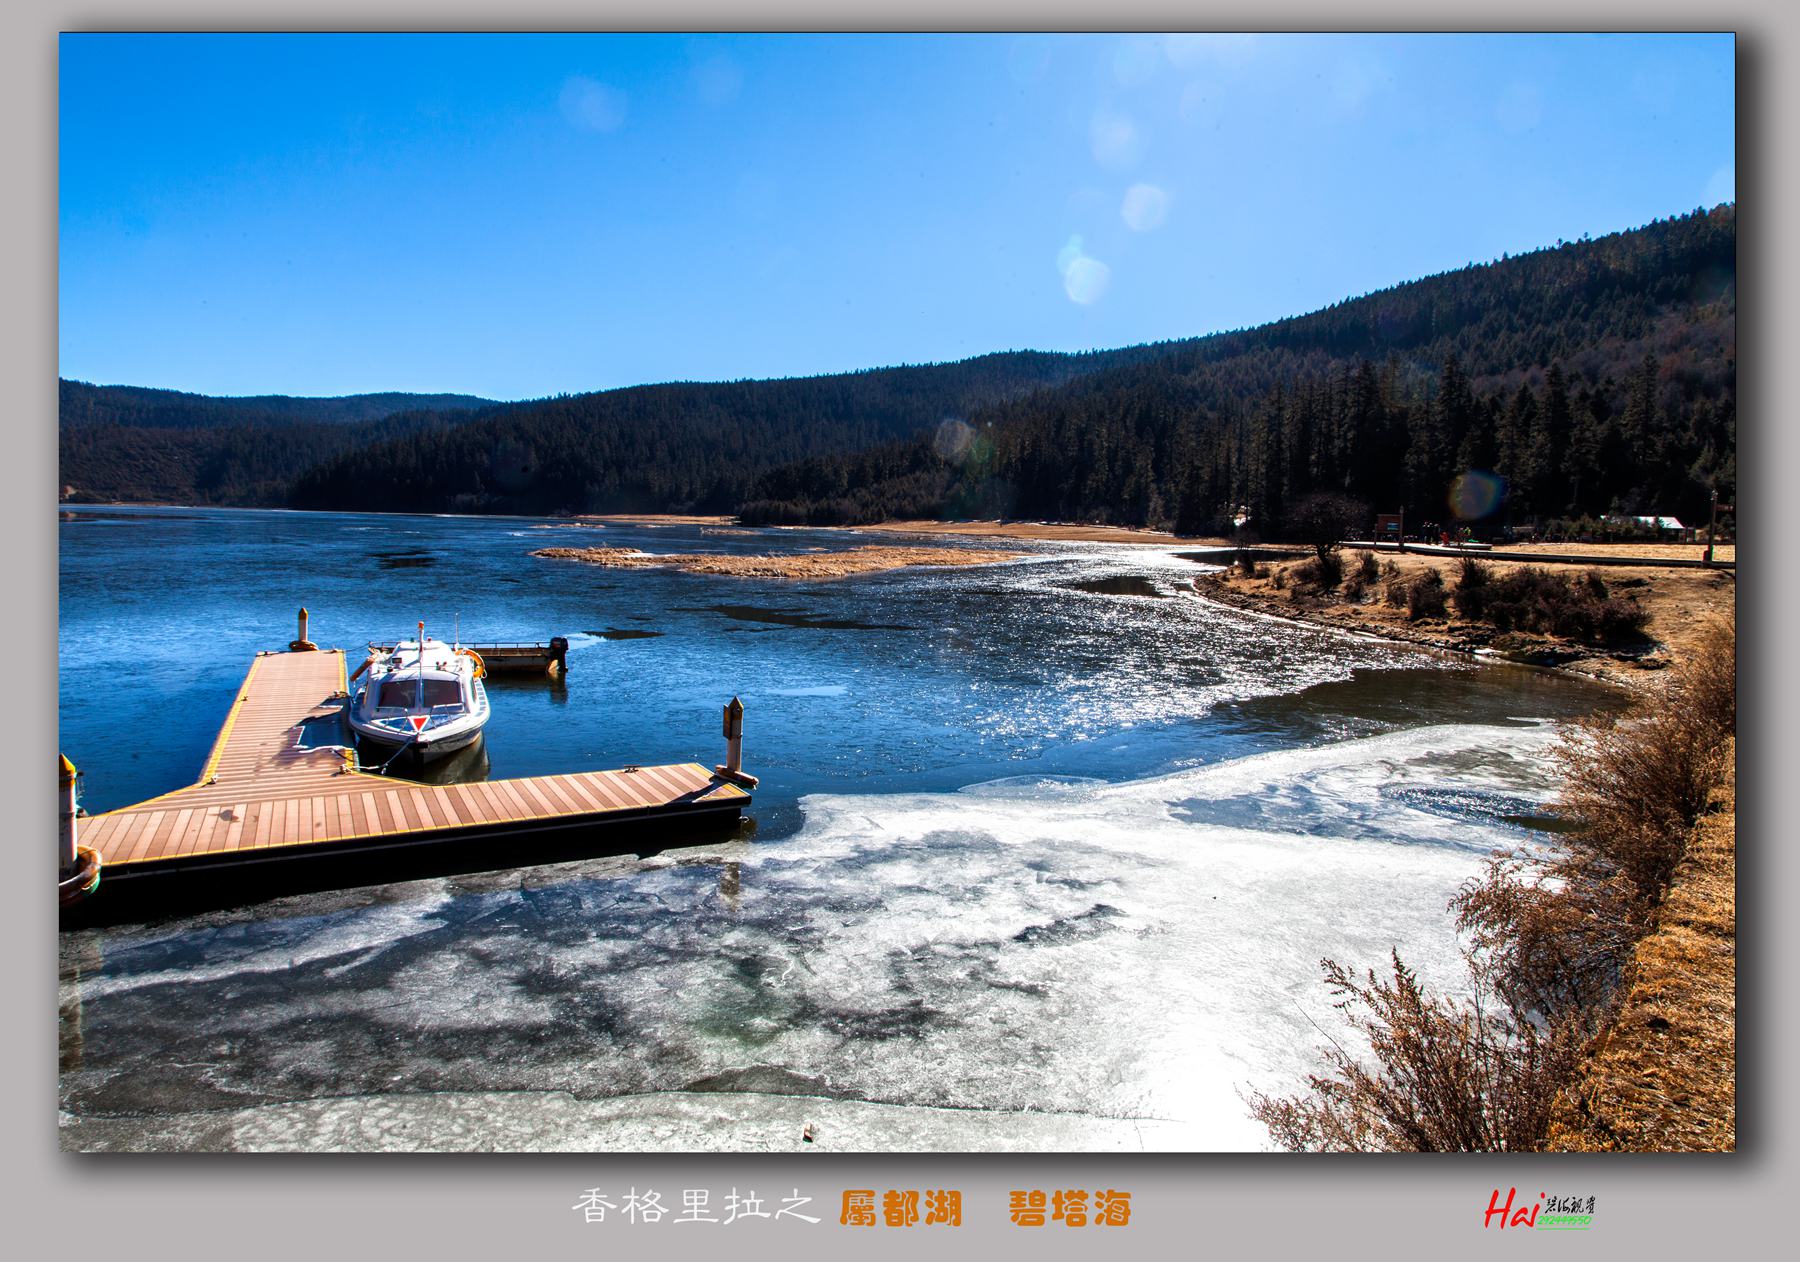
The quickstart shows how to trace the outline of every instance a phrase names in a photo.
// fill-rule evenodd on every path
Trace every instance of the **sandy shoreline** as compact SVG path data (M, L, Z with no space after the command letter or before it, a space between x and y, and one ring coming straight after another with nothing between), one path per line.
M628 548L579 548L557 547L534 550L533 556L619 569L671 568L690 573L746 577L825 579L914 567L957 567L983 565L1018 559L1029 554L976 549L936 547L895 547L870 545L841 550L782 555L654 554Z

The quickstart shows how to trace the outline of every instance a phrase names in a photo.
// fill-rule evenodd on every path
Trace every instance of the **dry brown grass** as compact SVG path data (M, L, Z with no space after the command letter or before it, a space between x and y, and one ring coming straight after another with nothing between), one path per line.
M1647 542L1587 543L1551 543L1498 544L1496 550L1544 555L1625 556L1664 559L1698 560L1704 558L1705 544ZM1718 561L1735 561L1735 543L1715 544L1714 559Z
M1735 779L1728 756L1725 781L1714 789L1709 812L1698 822L1660 910L1657 927L1638 944L1631 967L1632 981L1609 1032L1555 1110L1547 1147L1569 1151L1732 1151L1735 1147Z
M1462 578L1462 558L1383 553L1379 581L1349 592L1308 590L1296 599L1293 593L1300 563L1271 564L1261 576L1246 576L1233 569L1200 576L1197 589L1224 602L1318 624L1447 648L1490 648L1530 661L1549 654L1576 671L1649 694L1665 687L1668 666L1691 655L1712 621L1733 616L1736 578L1730 572L1693 569L1637 568L1603 572L1608 590L1636 602L1645 615L1644 634L1661 647L1649 653L1598 648L1575 638L1517 628L1502 631L1486 623L1458 616L1453 606L1433 615L1426 601L1416 618L1409 615L1407 593L1430 570L1451 587ZM1480 561L1492 581L1502 582L1526 566L1524 562ZM1359 549L1346 554L1346 570L1360 570Z
M954 548L864 546L845 550L781 555L750 556L719 554L652 554L629 548L581 548L553 547L534 551L531 555L551 559L571 560L601 567L622 569L673 568L692 573L746 577L824 579L917 566L953 567L979 565L1016 559L1027 554L976 549Z
M1567 780L1559 805L1582 825L1565 850L1542 858L1502 853L1454 901L1476 997L1463 1003L1427 996L1395 953L1390 981L1324 961L1326 982L1370 1047L1365 1060L1334 1044L1325 1050L1326 1072L1309 1077L1309 1092L1287 1098L1251 1097L1251 1108L1280 1145L1296 1150L1728 1149L1735 1143L1735 976L1734 839L1730 800L1735 750L1735 631L1729 620L1714 621L1663 697L1617 723L1583 724L1568 737L1562 755Z
M1724 774L1723 761L1735 727L1735 624L1721 619L1712 623L1673 679L1664 701L1619 720L1594 720L1573 726L1558 757L1565 781L1559 802L1563 811L1582 823L1581 843L1593 854L1632 881L1642 902L1652 905L1659 901L1685 845L1691 826Z
M1231 541L1220 537L1179 536L1165 531L1093 524L1009 521L989 520L985 521L947 522L916 520L895 520L874 525L853 527L859 532L942 535L1090 542L1157 544L1192 543L1231 546Z

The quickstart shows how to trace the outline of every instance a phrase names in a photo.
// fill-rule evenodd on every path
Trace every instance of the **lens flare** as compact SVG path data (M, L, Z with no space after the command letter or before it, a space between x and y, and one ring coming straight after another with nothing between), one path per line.
M1098 300L1104 292L1110 280L1110 268L1105 264L1085 254L1082 237L1078 234L1072 236L1057 256L1057 267L1063 279L1065 291L1070 300L1081 305L1088 305Z
M1102 167L1113 170L1123 170L1136 164L1143 155L1146 144L1145 138L1133 120L1127 115L1108 109L1101 109L1095 113L1090 122L1090 138L1093 157Z
M946 462L959 462L968 451L975 436L975 430L961 419L946 416L940 423L933 438L934 451Z
M625 121L627 98L623 92L583 75L574 75L565 81L559 99L561 111L568 122L579 129L599 133L617 131Z
M1142 183L1133 185L1127 190L1121 206L1121 217L1126 226L1137 232L1149 232L1161 226L1167 216L1170 198L1166 191L1156 185Z
M1448 497L1448 506L1458 520L1474 520L1486 517L1495 511L1504 497L1505 481L1496 475L1478 470L1470 470L1458 476L1451 485Z

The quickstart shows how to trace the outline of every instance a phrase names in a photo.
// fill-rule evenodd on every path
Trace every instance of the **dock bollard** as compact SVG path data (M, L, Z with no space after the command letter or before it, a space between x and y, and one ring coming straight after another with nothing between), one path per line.
M59 875L66 878L74 872L77 864L77 838L76 769L66 756L59 754Z
M753 790L759 783L758 778L742 771L741 766L743 717L744 709L740 699L735 696L724 708L724 735L727 741L727 764L715 767L715 774L719 777Z
M309 614L306 608L302 607L298 614L298 637L288 645L290 652L317 651L317 645L307 638Z
M69 907L91 895L99 885L102 862L99 854L94 848L78 846L77 837L77 771L65 755L59 755L59 907Z

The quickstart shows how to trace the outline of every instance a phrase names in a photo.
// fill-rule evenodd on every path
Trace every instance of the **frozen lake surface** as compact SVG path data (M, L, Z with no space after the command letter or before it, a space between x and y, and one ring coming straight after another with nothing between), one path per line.
M789 551L845 544L839 531L709 535L697 527L579 529L516 521L97 508L62 523L61 746L84 772L90 810L122 805L192 780L253 651L287 642L298 605L311 608L315 641L352 647L425 621L438 634L459 617L464 640L571 637L568 682L496 686L488 746L495 777L719 756L718 704L736 693L746 704L746 765L763 777L752 839L631 857L309 895L206 916L62 935L62 1133L67 1147L795 1148L807 1122L823 1148L1259 1148L1267 1143L1242 1094L1295 1088L1341 1022L1319 980L1320 957L1379 966L1396 945L1432 984L1462 984L1447 900L1493 847L1521 843L1550 793L1554 722L1607 703L1597 687L1520 668L1486 667L1228 611L1191 594L1195 565L1159 548L1021 543L1028 559L998 566L804 583L588 568L526 555L570 539L657 551ZM197 589L168 580L174 556L210 579ZM102 656L129 641L129 664Z

